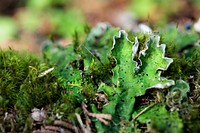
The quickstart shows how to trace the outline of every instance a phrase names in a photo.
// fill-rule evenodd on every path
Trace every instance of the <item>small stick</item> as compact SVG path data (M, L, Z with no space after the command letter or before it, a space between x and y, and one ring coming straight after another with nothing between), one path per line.
M150 108L157 104L158 104L158 102L154 102L156 103L151 104L145 108L135 116L133 120L135 120L142 114Z
M5 133L5 129L4 129L2 124L0 124L0 128L2 132L3 133Z
M83 123L79 114L75 113L75 114L80 125L84 133L92 133L90 131L86 129Z
M59 120L55 120L54 123L54 125L58 126L62 126L66 128L74 130L73 129L73 125L64 121Z
M54 70L54 68L55 67L51 68L45 71L38 75L39 78L44 76Z
M45 130L52 130L58 132L60 131L60 127L52 126L45 126Z
M91 127L90 126L91 121L88 115L89 113L87 109L86 110L87 106L84 102L82 102L82 106L84 114L86 118L86 126L87 130L91 131Z

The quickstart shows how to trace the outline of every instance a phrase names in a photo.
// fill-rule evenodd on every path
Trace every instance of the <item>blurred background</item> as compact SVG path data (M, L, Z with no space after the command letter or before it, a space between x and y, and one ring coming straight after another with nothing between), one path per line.
M27 50L34 53L39 53L42 42L49 39L59 41L64 45L68 44L72 41L72 37L75 31L79 32L80 35L84 34L84 27L91 27L95 25L99 22L107 22L114 26L116 26L126 30L133 30L140 23L144 23L150 26L153 30L157 30L157 27L162 27L170 23L175 23L178 25L185 25L189 23L193 23L197 21L200 16L200 0L0 0L0 49L11 48L18 50Z

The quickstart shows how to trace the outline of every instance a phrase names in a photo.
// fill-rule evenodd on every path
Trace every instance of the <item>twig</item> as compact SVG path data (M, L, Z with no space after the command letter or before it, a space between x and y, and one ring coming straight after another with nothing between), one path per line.
M45 130L51 130L57 132L61 131L60 130L60 127L52 126L45 126Z
M133 120L135 120L142 114L150 108L157 104L158 104L158 102L154 102L156 103L151 104L145 108L135 116Z
M67 129L72 130L74 131L72 132L79 133L80 132L78 128L74 125L68 122L67 122L60 120L55 120L53 125L57 126L61 126Z
M68 123L64 121L59 120L55 120L54 123L55 126L62 126L69 129L74 130L73 125L70 123Z
M2 124L0 124L0 128L2 132L3 133L5 133L5 129L3 128Z
M100 114L92 113L88 113L89 116L97 118L97 119L107 125L110 123L106 121L107 120L111 120L112 119L112 115L108 114ZM105 118L106 120L104 120Z
M44 76L54 70L54 66L53 68L51 68L43 72L38 75L39 78Z
M84 102L82 102L82 106L83 110L86 120L86 126L87 130L91 131L91 129L90 125L91 121L88 115L89 113L87 109L86 110L87 106Z
M79 114L75 113L75 114L80 125L84 133L89 133L91 132L87 130L84 125Z
M86 109L87 105L83 102L82 101L82 106L86 119L86 125L91 123L91 121L88 116L94 117L105 124L106 125L107 125L109 124L110 123L105 120L111 120L112 119L112 115L108 114L103 114L91 113Z

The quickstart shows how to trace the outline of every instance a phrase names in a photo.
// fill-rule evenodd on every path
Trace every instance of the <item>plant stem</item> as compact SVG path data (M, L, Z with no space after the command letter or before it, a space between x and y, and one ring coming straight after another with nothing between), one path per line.
M150 108L157 104L158 104L158 102L154 102L156 103L151 104L145 108L136 115L133 120L135 120L142 114Z

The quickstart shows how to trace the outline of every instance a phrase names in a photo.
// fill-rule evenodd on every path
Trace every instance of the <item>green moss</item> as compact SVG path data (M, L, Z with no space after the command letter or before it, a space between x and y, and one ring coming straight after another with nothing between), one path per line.
M62 87L58 84L59 82L51 72L47 74L42 77L38 77L40 74L50 68L46 65L41 63L35 56L24 53L23 54L12 50L2 51L1 49L0 54L0 61L1 59L0 66L0 92L1 104L0 108L3 112L1 115L9 111L18 113L14 117L16 121L17 132L22 128L25 123L26 119L29 115L34 107L39 108L45 107L46 105L51 104L58 100L61 94Z
M20 89L20 86L24 81L27 77L29 72L29 66L32 66L39 65L38 59L32 56L24 55L23 55L11 50L6 51L2 51L1 49L0 54L0 78L0 93L2 96L3 97L8 99L9 101L9 105L13 106L15 104L16 98L16 93L18 93Z
M198 42L199 36L193 31L185 31L177 28L173 25L171 25L166 28L167 29L162 29L161 32L161 43L167 44L166 53L166 55L174 59L174 61L166 72L163 73L163 75L173 79L181 79L188 80L189 77L194 77L195 79L197 78L197 74L200 67L200 49L199 40Z
M178 29L172 27L162 33L162 42L167 44L166 54L174 59L174 61L166 72L163 73L163 75L173 79L182 79L190 83L190 91L188 94L189 103L185 106L184 104L182 108L181 108L179 112L181 117L182 117L184 125L184 131L187 132L197 132L200 128L198 124L200 119L199 118L199 104L198 99L200 95L200 90L199 86L200 82L199 77L200 77L199 73L200 65L200 53L199 36L195 33L192 31L182 31ZM167 31L170 30L172 31Z
M188 78L192 76L192 77L197 78L198 69L200 68L200 64L199 59L200 61L200 56L199 51L200 53L200 48L197 48L193 53L191 56L192 57L187 57L184 55L180 55L183 57L179 58L174 56L174 61L167 71L163 74L165 75L171 77L169 78L177 79L181 79L188 80Z

